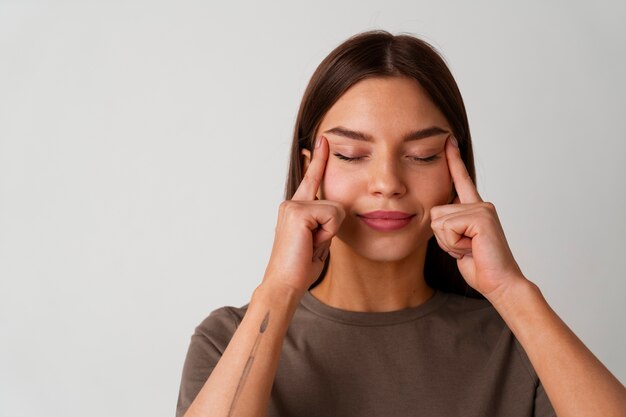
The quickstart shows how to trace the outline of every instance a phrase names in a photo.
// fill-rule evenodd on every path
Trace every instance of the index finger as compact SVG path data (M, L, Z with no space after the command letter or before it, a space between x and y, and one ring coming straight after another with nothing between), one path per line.
M323 135L319 139L319 146L313 152L312 158L308 166L304 177L293 196L291 200L315 200L316 195L323 177L329 151L327 140Z
M447 162L457 194L461 203L474 203L483 201L478 192L471 178L461 157L459 148L452 143L452 134L447 140L445 145Z

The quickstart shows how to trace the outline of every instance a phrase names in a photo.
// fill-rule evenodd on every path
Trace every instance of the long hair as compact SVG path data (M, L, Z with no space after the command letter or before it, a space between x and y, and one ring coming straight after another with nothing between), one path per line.
M308 84L302 99L295 124L285 191L285 200L292 198L303 178L301 150L308 149L313 153L313 142L322 119L326 113L345 91L358 81L374 77L410 77L418 81L447 120L459 144L460 153L472 180L476 183L471 137L465 107L457 85L443 58L430 44L412 35L405 34L395 35L383 30L372 30L354 35L335 48L320 64L314 72ZM475 298L486 298L466 283L456 265L456 260L440 248L434 235L428 242L424 271L426 283L433 288ZM328 255L321 274L309 288L313 288L322 281L328 268L330 257ZM456 195L456 190L452 190L452 200Z

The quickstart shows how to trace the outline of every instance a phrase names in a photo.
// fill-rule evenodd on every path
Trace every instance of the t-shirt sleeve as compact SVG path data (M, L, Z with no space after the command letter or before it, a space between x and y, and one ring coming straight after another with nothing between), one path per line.
M552 405L540 381L535 392L534 417L557 417Z
M530 376L536 383L534 402L534 408L533 417L557 417L552 405L542 384L531 362L521 344L514 336L514 342L518 352Z
M197 326L191 338L183 368L176 410L176 417L182 417L201 389L220 359L237 327L238 321L229 307L222 307L215 310Z

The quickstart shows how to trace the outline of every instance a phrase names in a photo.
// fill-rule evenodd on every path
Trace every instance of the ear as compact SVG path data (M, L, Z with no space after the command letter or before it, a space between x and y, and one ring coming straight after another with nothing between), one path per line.
M303 177L306 172L311 161L311 151L307 149L302 149L301 152L302 171Z

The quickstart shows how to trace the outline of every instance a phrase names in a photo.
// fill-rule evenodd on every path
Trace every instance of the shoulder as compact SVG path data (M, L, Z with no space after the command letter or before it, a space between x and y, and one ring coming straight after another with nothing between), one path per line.
M442 326L448 327L448 331L453 334L456 334L462 337L476 339L478 343L496 343L508 329L505 323L497 311L488 300L472 298L452 293L446 293L446 300L437 312L437 317L443 321Z
M456 294L448 293L448 299L443 308L443 314L447 314L451 317L456 317L456 322L468 332L473 331L476 339L480 343L501 348L507 347L511 352L521 363L532 380L537 380L537 375L523 347L493 305L487 299L478 299L466 297Z
M243 316L248 305L241 307L226 306L215 309L196 326L191 338L183 368L176 415L182 416L198 393L225 351Z
M498 313L493 306L488 300L473 298L453 293L444 293L447 298L440 309L440 314L460 318L467 320L472 320L491 321L502 324L504 323Z
M206 373L210 371L217 363L229 344L241 320L238 315L241 313L241 308L229 306L224 306L214 310L196 326L195 330L191 336L187 354L185 361L184 370L187 379L206 379Z
M194 333L194 337L199 337L213 342L218 347L223 347L223 350L241 322L248 308L248 304L240 307L228 306L222 306L211 311L209 315L205 317L195 329Z

